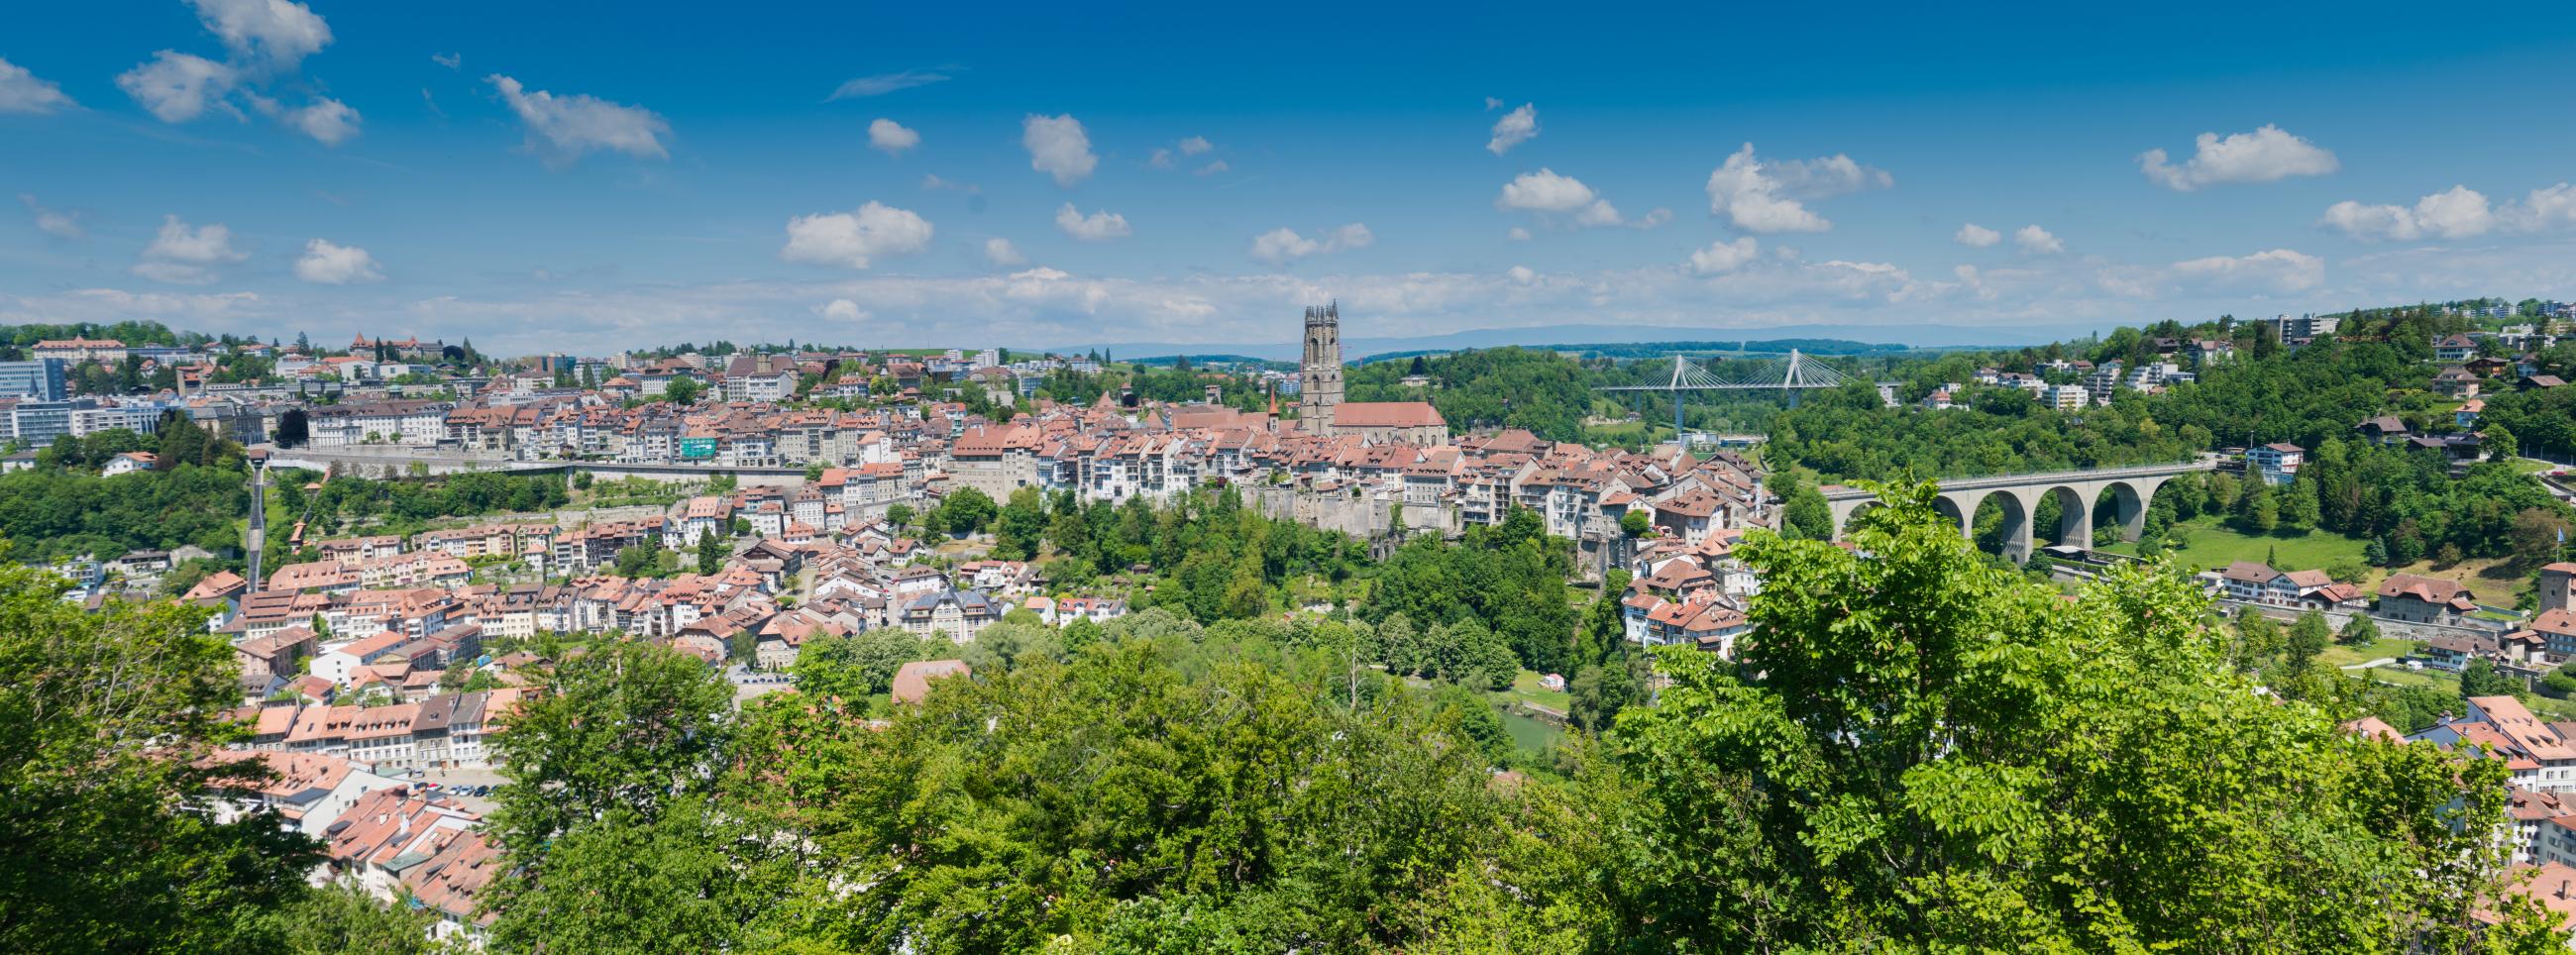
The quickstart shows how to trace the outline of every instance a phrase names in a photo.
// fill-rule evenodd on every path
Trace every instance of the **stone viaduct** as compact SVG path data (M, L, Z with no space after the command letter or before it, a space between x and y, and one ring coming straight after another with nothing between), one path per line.
M2107 498L2112 504L2124 540L2136 540L2142 532L2147 505L2160 485L2180 475L2215 470L2216 459L2205 458L2192 462L2089 470L1940 480L1936 508L1957 521L1963 534L1973 533L1973 519L1986 500L1993 499L2001 506L2004 519L2003 555L2016 562L2026 562L2038 545L2034 540L2034 518L2042 501L2053 496L2060 502L2060 519L2052 543L2089 547L2092 541L2095 508ZM1859 488L1831 486L1820 489L1830 508L1835 538L1840 540L1851 517L1878 503L1875 493Z

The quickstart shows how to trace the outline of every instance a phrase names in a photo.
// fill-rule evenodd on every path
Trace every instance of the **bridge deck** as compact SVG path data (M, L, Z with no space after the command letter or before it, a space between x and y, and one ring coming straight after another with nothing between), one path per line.
M2115 480L2126 478L2171 476L2190 472L2215 470L2217 461L2204 458L2196 461L2156 465L2138 465L2104 469L2046 472L1947 479L1936 479L1935 483L1943 491L1981 490L2051 484ZM1819 489L1828 502L1874 499L1875 492L1855 487L1834 485Z

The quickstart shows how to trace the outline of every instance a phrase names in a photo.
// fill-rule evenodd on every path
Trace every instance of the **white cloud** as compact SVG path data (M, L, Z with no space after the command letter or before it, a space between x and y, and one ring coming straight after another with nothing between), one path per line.
M445 54L432 54L430 58L436 64L451 70L458 70L461 65L461 53L449 53Z
M28 70L0 57L0 113L44 114L77 105L55 84L36 77Z
M1030 114L1024 118L1023 146L1030 152L1032 169L1051 175L1060 187L1070 188L1090 176L1097 164L1097 156L1091 152L1089 139L1081 123L1069 114L1052 117Z
M308 241L305 254L294 263L294 271L298 278L311 283L335 285L379 281L384 277L372 256L363 248L339 245L318 238Z
M1972 247L1982 248L1994 246L2002 240L2001 232L1971 223L1962 225L1953 237L1956 242Z
M2151 181L2175 191L2192 191L2214 184L2271 182L2292 176L2329 174L2340 169L2335 154L2269 123L2253 132L2232 134L2222 138L2212 131L2197 136L2195 154L2181 166L2171 165L2163 148L2151 149L2137 157L2142 171Z
M1287 227L1281 227L1256 237L1249 252L1254 259L1277 265L1310 256L1366 247L1373 243L1375 237L1363 223L1349 223L1310 239Z
M1488 96L1484 98L1485 109L1488 111L1499 108L1504 105L1505 101L1496 97Z
M1740 237L1731 242L1719 241L1692 253L1689 260L1692 271L1702 274L1731 272L1758 257L1758 241L1751 237Z
M1154 168L1161 169L1170 169L1174 167L1173 151L1167 148L1156 148L1150 154L1148 164Z
M920 187L926 191L952 191L961 192L971 195L980 195L981 191L979 186L945 179L934 174L925 174Z
M1526 286L1534 283L1537 277L1536 272L1528 267L1521 265L1516 265L1507 270L1506 275L1514 284Z
M2169 269L2175 277L2220 288L2244 288L2281 293L2295 293L2317 288L2324 283L2324 260L2289 249L2274 249L2239 257L2215 256L2176 262Z
M642 107L617 104L584 94L558 96L546 91L526 91L520 81L496 73L487 78L527 128L527 144L551 165L563 165L592 150L612 150L640 158L668 158L663 139L671 133L666 119Z
M1884 170L1859 164L1843 153L1810 160L1775 161L1763 164L1763 172L1778 183L1783 194L1802 199L1821 199L1839 195L1893 187L1893 176Z
M2347 200L2328 207L2319 224L2329 226L2363 241L2467 238L2482 234L2498 225L2498 217L2483 194L2457 184L2449 190L2421 197L2412 208L2394 205L2367 205ZM2535 190L2534 201L2545 201L2543 193Z
M204 58L169 50L160 50L152 61L138 66L117 77L118 86L161 121L172 123L186 122L201 116L210 108L219 107L239 77L233 67Z
M783 260L796 263L842 266L853 269L868 269L875 258L888 255L915 253L927 248L934 231L932 224L913 212L869 201L853 213L830 213L793 217L786 226L788 240L779 255Z
M62 239L77 240L85 237L85 231L78 221L79 213L55 210L41 205L33 194L21 193L18 198L31 214L38 229L45 233Z
M1533 236L1526 227L1514 226L1507 231L1506 238L1512 241L1529 241Z
M2014 237L2016 244L2026 251L2041 254L2056 254L2064 251L2064 246L2061 240L2037 224L2030 224L2016 231Z
M249 98L254 107L288 127L304 133L328 146L336 146L358 134L359 114L343 102L325 97L304 107L289 109L266 97L253 94Z
M1831 222L1805 208L1802 200L1814 200L1852 192L1893 187L1893 178L1888 172L1859 164L1843 154L1817 159L1767 163L1757 158L1752 143L1746 143L1710 175L1706 185L1713 214L1725 216L1735 227L1757 233L1790 232L1822 232L1831 229Z
M2563 182L2554 186L2533 190L2521 204L2510 212L2521 227L2529 229L2576 226L2576 186Z
M1195 156L1209 152L1214 148L1211 142L1204 137L1196 136L1191 136L1180 141L1179 146L1181 153L1186 156Z
M1078 240L1096 242L1132 235L1132 230L1122 215L1105 211L1096 212L1088 216L1082 215L1071 202L1067 202L1056 213L1055 222L1065 234Z
M141 252L141 261L131 269L134 274L158 281L180 284L205 284L219 277L212 267L244 260L249 255L232 247L228 226L217 223L191 229L177 215L169 215L153 241Z
M1574 178L1555 174L1552 169L1542 168L1539 172L1522 174L1504 186L1496 201L1497 209L1560 213L1573 212L1594 203L1598 197L1592 189Z
M1534 104L1525 104L1496 120L1491 132L1491 137L1486 149L1500 156L1515 146L1536 136L1540 132L1535 116Z
M1605 200L1596 200L1575 213L1574 221L1577 225L1590 226L1616 225L1622 223L1622 216L1614 206Z
M861 321L868 314L855 302L846 298L837 298L816 309L816 314L826 319L847 322Z
M909 69L894 73L857 77L840 84L827 98L827 102L850 98L869 97L946 81L952 77L947 72Z
M1195 171L1195 175L1205 177L1230 170L1230 164L1223 160L1215 160Z
M907 128L888 118L877 118L868 127L870 147L883 151L892 156L898 156L903 152L918 145L921 138L917 131Z
M1026 257L1009 239L999 237L987 238L984 244L984 254L988 261L997 266L1013 267L1027 263Z
M205 26L217 35L238 58L260 60L281 70L293 70L303 58L319 51L333 40L326 22L303 4L284 0L191 0Z

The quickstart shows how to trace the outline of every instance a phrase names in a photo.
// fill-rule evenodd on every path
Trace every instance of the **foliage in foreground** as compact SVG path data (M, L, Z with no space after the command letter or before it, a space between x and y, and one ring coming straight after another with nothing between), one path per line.
M874 723L853 695L775 695L733 715L715 678L637 645L579 662L532 721L548 744L504 743L524 763L505 833L526 879L500 898L502 948L589 951L1496 951L2506 951L2559 945L2536 909L2497 901L2503 861L2485 835L2502 818L2503 766L2344 736L2328 709L2259 692L2195 592L2172 575L2125 570L2071 600L1984 565L1917 490L1901 490L1853 530L1863 557L1824 543L1759 537L1744 551L1768 576L1742 669L1687 650L1662 651L1670 686L1547 770L1498 776L1470 695L1352 666L1359 631L1216 626L1148 611L1075 639L1033 641ZM649 673L648 681L593 679L582 666ZM2474 913L2500 907L2509 927L2484 929Z

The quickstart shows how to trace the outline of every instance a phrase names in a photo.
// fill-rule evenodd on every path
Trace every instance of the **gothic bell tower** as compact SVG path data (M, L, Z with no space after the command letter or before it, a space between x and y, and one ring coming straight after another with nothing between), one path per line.
M1301 366L1300 429L1308 433L1329 435L1333 432L1334 413L1343 396L1343 369L1339 339L1337 302L1319 307L1310 305L1305 309Z

